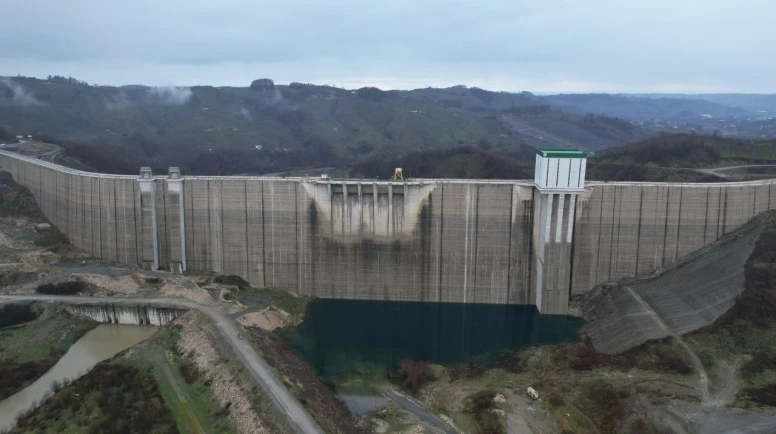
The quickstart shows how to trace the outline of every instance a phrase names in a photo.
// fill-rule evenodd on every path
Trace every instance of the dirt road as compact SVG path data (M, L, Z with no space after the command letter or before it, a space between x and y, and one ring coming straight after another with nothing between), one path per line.
M179 377L175 375L169 361L161 349L155 347L149 359L154 365L158 366L161 374L170 385L175 393L182 408L184 419L188 432L199 434L207 434L191 407L188 397L181 382Z
M286 416L288 423L297 433L310 434L324 433L323 431L309 414L289 392L287 388L274 376L270 367L253 349L248 342L238 338L238 332L234 325L233 321L217 308L201 305L190 301L177 299L91 297L56 296L40 295L0 295L0 302L17 300L48 301L85 304L138 304L173 307L198 310L213 320L219 331L229 344L256 382L268 396L279 411Z
M431 413L414 401L406 396L392 389L383 392L383 394L404 409L416 416L420 420L430 426L434 429L446 434L456 434L456 431L447 423L435 415Z

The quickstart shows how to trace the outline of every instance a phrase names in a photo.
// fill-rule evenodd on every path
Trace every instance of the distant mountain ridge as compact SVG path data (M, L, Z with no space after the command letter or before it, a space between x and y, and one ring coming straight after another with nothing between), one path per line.
M749 110L739 107L724 105L709 101L698 96L668 97L600 94L560 94L542 97L543 100L552 105L573 113L600 113L632 120L645 121L655 119L678 119L688 117L695 117L707 114L713 117L722 117L741 116L753 113Z
M69 154L95 170L136 174L138 166L147 165L163 171L170 166L181 166L187 173L206 174L265 173L319 167L353 165L370 158L398 158L413 151L472 145L522 161L532 161L535 147L576 147L593 151L642 139L650 135L631 123L605 116L564 113L543 103L530 93L513 94L460 86L446 89L422 89L411 91L385 91L370 87L352 90L298 83L277 86L269 79L258 79L248 87L208 87L91 86L73 78L51 77L47 80L19 77L0 80L0 127L17 134L32 134L64 146Z

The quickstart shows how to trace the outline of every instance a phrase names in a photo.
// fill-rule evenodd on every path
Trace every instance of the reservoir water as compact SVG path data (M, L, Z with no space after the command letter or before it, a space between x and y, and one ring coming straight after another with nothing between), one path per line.
M282 332L285 339L325 378L332 378L343 373L376 368L393 369L400 360L420 360L449 365L474 360L487 364L498 360L505 352L527 346L578 340L580 329L584 322L581 318L556 315L541 315L534 306L410 302L368 301L317 299L310 303L304 321L299 327Z
M146 339L155 333L159 328L130 325L116 324L101 324L78 340L56 364L40 378L29 386L8 398L0 402L0 432L13 426L18 414L41 402L55 381L61 382L67 378L73 380L85 374L99 362L110 358L122 351Z

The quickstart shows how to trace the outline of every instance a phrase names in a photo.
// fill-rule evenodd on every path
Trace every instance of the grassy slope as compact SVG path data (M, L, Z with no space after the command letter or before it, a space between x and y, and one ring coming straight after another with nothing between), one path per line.
M44 374L50 368L63 356L76 340L98 324L94 322L74 317L62 311L44 313L40 319L24 324L0 328L0 394L0 399L7 397L22 389Z
M145 359L152 362L152 371L165 402L174 415L179 431L183 432L204 433L216 432L221 433L237 433L233 423L228 417L228 409L223 409L206 384L207 380L187 358L177 350L177 341L179 337L179 329L173 325L163 328L144 348L144 354L137 357L130 357L130 363L145 365L141 360Z
M172 414L164 404L158 387L149 369L110 363L101 363L84 376L65 386L35 410L21 417L17 426L9 433L26 433L30 432L45 433L138 432L153 434L170 434L179 432L175 425Z
M611 149L598 153L591 162L606 164L658 166L680 168L699 168L729 166L740 164L767 164L776 163L776 140L743 140L700 135L680 134L667 134L615 149Z
M131 350L99 364L86 375L63 387L39 407L26 415L18 427L11 432L71 433L82 432L124 432L170 433L183 432L206 433L235 433L236 429L228 416L230 410L222 408L207 385L207 381L176 347L179 330L174 325L162 327L155 335Z
M672 134L659 136L619 148L608 149L597 154L588 161L588 179L603 180L684 182L714 182L723 180L711 175L706 175L686 168L708 168L752 164L776 164L776 140L747 140L733 139L710 136L683 134Z
M691 182L718 182L724 179L689 169L696 168L730 166L744 164L765 164L776 163L776 141L746 141L707 136L678 134L657 137L621 147L605 150L588 159L587 180L616 181ZM431 178L533 179L533 167L527 163L501 156L474 146L419 151L394 159L372 158L348 168L349 176L378 177L385 178L391 175L395 167L403 167L405 177ZM530 150L523 159L533 154Z

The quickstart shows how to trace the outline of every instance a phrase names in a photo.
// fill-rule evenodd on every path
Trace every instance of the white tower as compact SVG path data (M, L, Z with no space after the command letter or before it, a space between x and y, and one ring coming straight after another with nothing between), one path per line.
M576 201L576 197L584 191L584 187L587 153L574 149L539 149L536 156L535 177L534 241L535 263L535 303L539 311L544 314L566 314L568 305L571 265L571 249L573 238Z

